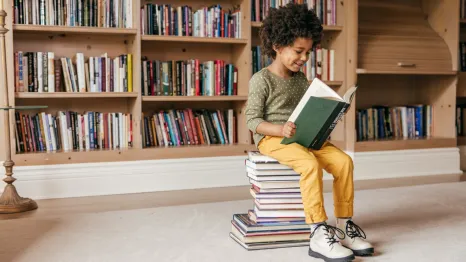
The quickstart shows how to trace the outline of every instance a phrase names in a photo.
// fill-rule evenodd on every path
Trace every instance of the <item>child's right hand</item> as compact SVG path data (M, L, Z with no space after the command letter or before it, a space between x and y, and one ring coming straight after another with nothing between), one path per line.
M282 132L281 130L282 136L283 136L287 138L291 138L295 134L296 128L295 124L292 122L289 121L283 125L282 128Z

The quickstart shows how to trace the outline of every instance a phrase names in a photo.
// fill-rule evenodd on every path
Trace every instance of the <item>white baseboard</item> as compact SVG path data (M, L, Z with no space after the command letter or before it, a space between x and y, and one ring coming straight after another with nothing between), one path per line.
M355 179L362 180L373 179L407 177L437 175L463 174L460 168L460 156L458 147L452 148L425 149L413 150L381 151L375 152L366 152L356 153L354 161L355 169Z
M76 197L135 193L188 189L236 186L248 185L244 164L245 157L226 157L204 158L159 160L101 163L55 165L37 166L19 166L14 169L14 175L17 179L15 184L21 196L37 199ZM350 154L354 160L355 169L354 180L360 180L405 177L462 173L459 161L460 156L458 148L447 148L443 149L407 150L399 151L369 152ZM324 174L324 180L332 179L330 175Z

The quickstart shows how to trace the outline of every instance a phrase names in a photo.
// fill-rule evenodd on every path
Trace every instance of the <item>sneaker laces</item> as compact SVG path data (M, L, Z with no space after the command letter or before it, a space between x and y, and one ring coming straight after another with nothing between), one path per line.
M350 220L348 220L346 226L346 231L348 236L352 239L358 237L362 237L360 238L366 239L366 235L364 231L357 225L352 221Z
M314 234L317 230L320 227L324 227L325 235L327 236L326 239L327 239L330 246L334 244L339 242L336 238L335 240L335 236L341 240L345 238L345 234L344 231L336 227L324 223L318 225L311 234L310 237L312 238ZM340 233L341 237L336 233Z

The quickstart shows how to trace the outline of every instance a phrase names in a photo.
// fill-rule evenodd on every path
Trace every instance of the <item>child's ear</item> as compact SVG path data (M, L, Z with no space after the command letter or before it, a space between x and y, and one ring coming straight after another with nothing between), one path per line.
M273 45L273 49L276 53L280 53L281 52L281 48L276 45Z

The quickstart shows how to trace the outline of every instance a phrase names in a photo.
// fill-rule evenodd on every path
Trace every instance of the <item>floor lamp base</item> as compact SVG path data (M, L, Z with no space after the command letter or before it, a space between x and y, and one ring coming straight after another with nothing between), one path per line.
M3 193L0 198L0 214L9 214L16 213L25 212L37 209L38 207L37 203L33 200L29 198L24 198L19 196L16 189L12 184L8 184L5 188Z

